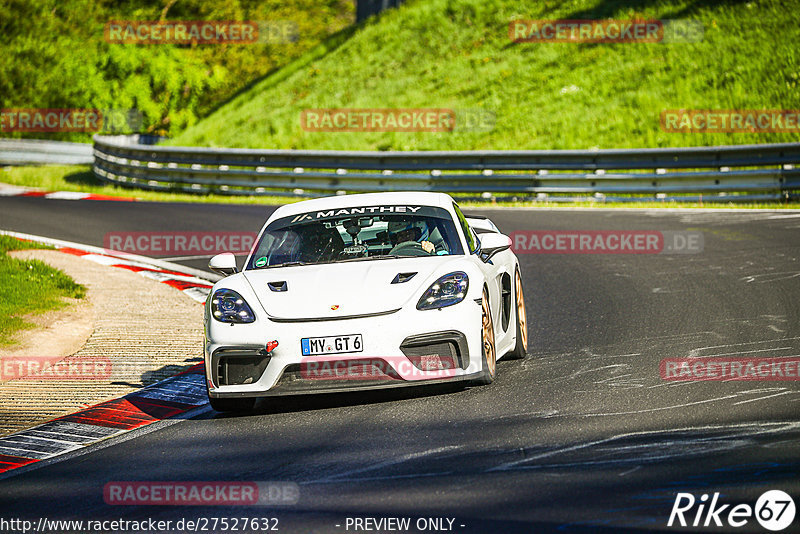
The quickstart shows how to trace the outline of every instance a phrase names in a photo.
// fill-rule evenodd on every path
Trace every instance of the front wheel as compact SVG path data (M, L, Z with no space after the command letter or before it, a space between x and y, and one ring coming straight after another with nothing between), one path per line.
M256 402L256 398L216 398L209 396L209 403L213 409L219 412L248 412L253 410Z
M482 355L482 375L473 382L477 385L486 385L492 383L496 375L496 360L495 339L488 293L484 287L482 299L482 319L481 323Z
M527 319L525 308L524 295L519 270L517 270L515 276L516 315L516 343L515 347L511 352L507 354L506 359L513 360L526 358L527 354L527 344L528 340Z

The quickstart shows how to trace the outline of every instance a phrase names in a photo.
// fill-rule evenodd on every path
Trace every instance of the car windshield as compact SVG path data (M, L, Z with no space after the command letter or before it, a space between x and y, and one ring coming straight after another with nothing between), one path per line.
M463 254L463 249L454 223L449 213L441 208L405 206L372 206L306 213L283 218L272 222L262 235L248 264L248 269L295 265L334 263L340 262L403 257L419 257Z

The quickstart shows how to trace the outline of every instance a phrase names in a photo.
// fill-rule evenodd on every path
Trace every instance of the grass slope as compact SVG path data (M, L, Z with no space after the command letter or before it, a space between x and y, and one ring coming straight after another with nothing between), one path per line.
M797 20L800 2L771 0L730 1L716 0L548 0L537 2L518 0L413 0L358 28L346 42L323 45L261 81L171 141L175 145L317 149L405 150L424 149L565 149L690 146L797 141L797 134L741 133L666 133L658 125L662 109L800 109L800 25L789 23ZM308 133L300 128L300 113L305 108L339 108L411 107L479 108L496 113L496 127L490 132L426 133ZM513 19L626 19L641 18L694 19L704 23L705 35L701 42L664 44L511 43L507 24Z
M33 326L30 322L24 320L23 316L61 308L66 305L64 298L83 298L85 294L85 287L76 283L68 276L62 272L36 260L25 261L10 257L5 253L11 250L42 248L52 248L33 243L25 242L0 234L0 345L9 345L14 343L14 334L19 330Z
M142 114L142 125L134 124L134 130L172 136L208 113L256 80L305 53L325 38L349 26L354 18L352 0L227 0L223 3L200 0L35 0L4 0L0 5L0 108L61 108L136 109ZM296 40L290 42L242 44L120 44L107 42L104 35L105 24L111 20L120 21L286 21L297 25ZM8 124L0 126L0 135L7 137L25 137L89 141L90 133L21 133L10 131Z

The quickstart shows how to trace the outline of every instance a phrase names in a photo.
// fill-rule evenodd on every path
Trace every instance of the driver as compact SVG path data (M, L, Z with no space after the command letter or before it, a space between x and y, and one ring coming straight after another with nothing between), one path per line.
M409 242L418 243L426 253L435 254L435 246L428 240L429 234L428 226L424 220L395 220L388 223L388 232L390 241L395 249L400 245Z

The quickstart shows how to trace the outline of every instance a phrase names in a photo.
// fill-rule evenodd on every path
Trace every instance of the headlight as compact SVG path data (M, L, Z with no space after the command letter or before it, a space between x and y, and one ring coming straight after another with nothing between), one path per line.
M454 272L441 277L429 287L420 299L417 305L418 310L438 309L456 304L462 301L466 297L468 286L468 277L466 273L462 272Z
M228 289L219 289L212 295L211 304L212 315L217 321L229 323L251 323L255 321L254 313L244 299L235 291Z

